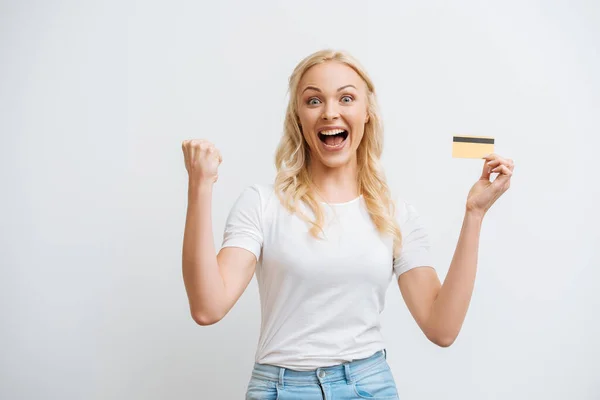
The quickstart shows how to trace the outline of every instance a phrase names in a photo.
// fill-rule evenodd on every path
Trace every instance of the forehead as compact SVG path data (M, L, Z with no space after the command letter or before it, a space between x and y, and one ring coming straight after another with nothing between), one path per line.
M313 66L306 71L299 83L298 88L300 92L307 86L315 86L325 91L335 91L342 86L353 85L359 90L366 89L366 84L356 71L344 63L336 61L329 61Z

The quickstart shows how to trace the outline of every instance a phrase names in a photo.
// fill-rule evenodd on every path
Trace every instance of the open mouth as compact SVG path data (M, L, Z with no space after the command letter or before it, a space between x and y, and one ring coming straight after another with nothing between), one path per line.
M326 146L335 147L339 146L347 139L348 135L348 131L340 129L333 129L335 130L322 131L318 133L319 138Z

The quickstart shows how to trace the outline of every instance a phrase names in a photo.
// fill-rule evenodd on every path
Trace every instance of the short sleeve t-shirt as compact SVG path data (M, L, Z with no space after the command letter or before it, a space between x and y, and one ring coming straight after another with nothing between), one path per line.
M348 202L331 204L321 203L325 216L323 239L314 238L309 232L310 226L296 214L290 213L280 202L273 185L256 185L246 187L234 204L227 219L221 247L240 247L252 252L257 260L256 272L261 304L261 328L255 359L257 363L274 365L300 371L335 365L369 356L386 347L381 332L380 315L384 308L386 292L392 279L415 267L432 267L428 235L414 207L400 199L396 199L396 215L403 237L402 249L398 258L393 258L393 239L379 234L369 215L362 196ZM312 211L303 204L303 211L312 218Z

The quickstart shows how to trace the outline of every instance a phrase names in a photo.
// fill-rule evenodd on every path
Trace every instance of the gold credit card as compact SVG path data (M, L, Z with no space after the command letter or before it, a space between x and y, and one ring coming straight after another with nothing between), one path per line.
M494 152L494 138L492 137L457 135L453 136L452 153L452 158L482 158L486 155Z

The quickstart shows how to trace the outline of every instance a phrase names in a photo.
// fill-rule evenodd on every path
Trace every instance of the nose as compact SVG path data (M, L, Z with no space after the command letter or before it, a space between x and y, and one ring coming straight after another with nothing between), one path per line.
M333 102L327 102L325 106L321 117L325 120L333 120L338 118L339 117L339 113L336 106Z

